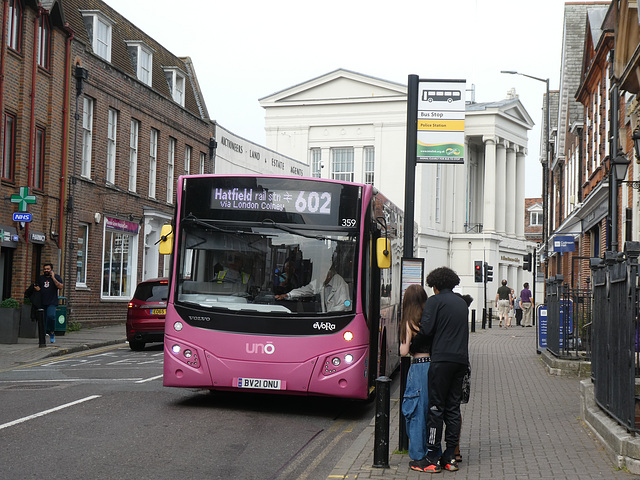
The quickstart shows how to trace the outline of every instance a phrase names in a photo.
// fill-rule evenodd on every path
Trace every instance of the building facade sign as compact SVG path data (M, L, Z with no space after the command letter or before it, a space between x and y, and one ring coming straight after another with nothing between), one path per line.
M41 244L45 244L46 240L46 234L41 232L30 232L29 235L29 239L30 243Z
M16 228L8 226L0 225L0 247L17 248L19 239Z
M255 173L288 176L310 176L310 167L305 163L298 161L256 144L234 134L217 124L216 133L218 144L216 151L215 173L221 174L240 173Z

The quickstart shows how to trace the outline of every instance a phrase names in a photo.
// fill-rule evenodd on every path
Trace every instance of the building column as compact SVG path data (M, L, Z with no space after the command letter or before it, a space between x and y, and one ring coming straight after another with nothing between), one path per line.
M496 201L496 231L499 233L505 233L506 203L506 191L508 180L506 173L506 148L509 143L503 140L499 140L496 146L496 170L495 179Z
M511 144L507 149L506 154L506 213L505 230L507 235L511 237L515 237L516 209L517 182L516 173L516 162L515 145Z
M525 217L525 166L526 152L523 147L518 147L516 154L516 187L515 191L516 195L515 210L515 236L520 239L525 239L524 231Z
M359 183L365 183L364 174L364 148L361 146L355 146L354 149L354 182Z
M483 140L485 148L484 161L485 165L484 172L484 188L483 197L484 195L482 222L483 226L483 231L488 232L495 232L496 228L496 141L496 137L488 136L484 136Z

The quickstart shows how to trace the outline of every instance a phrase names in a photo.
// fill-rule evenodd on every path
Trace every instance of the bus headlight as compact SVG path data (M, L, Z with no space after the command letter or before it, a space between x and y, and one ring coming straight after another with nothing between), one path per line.
M333 365L337 367L338 366L339 366L341 362L339 358L337 357L333 357L332 362Z
M186 349L183 354L187 358L191 358L192 356L192 351L188 349Z
M176 321L173 326L175 331L181 331L183 329L183 325L182 322L178 321Z
M345 331L343 335L343 337L346 341L350 342L349 341L353 340L354 336L352 332L350 331Z
M353 362L353 355L351 354L346 354L344 358L346 363L348 363L349 364Z
M173 353L177 354L181 351L181 347L179 345L175 344L172 347L172 349Z

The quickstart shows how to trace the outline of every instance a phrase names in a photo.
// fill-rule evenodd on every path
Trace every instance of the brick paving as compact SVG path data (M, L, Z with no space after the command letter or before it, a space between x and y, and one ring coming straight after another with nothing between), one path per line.
M580 418L580 405L579 378L549 375L544 367L536 350L535 328L514 327L507 329L493 328L470 333L470 353L472 368L472 389L470 402L462 407L463 418L461 440L462 463L458 472L445 471L436 475L461 479L506 479L511 480L540 479L615 479L636 477L612 464L603 447ZM424 478L434 474L410 471L408 454L397 453L398 442L399 387L395 387L391 400L391 428L389 468L373 468L374 432L374 420L345 453L327 479L370 479L379 478L399 480Z

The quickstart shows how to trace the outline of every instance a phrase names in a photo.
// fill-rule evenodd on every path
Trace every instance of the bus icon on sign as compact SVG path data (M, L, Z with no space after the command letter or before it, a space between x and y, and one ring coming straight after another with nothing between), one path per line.
M20 222L31 222L32 218L31 213L19 212L14 212L13 215L13 221Z
M423 96L422 100L430 102L436 101L441 102L447 101L446 102L450 103L461 100L461 90L423 90Z

